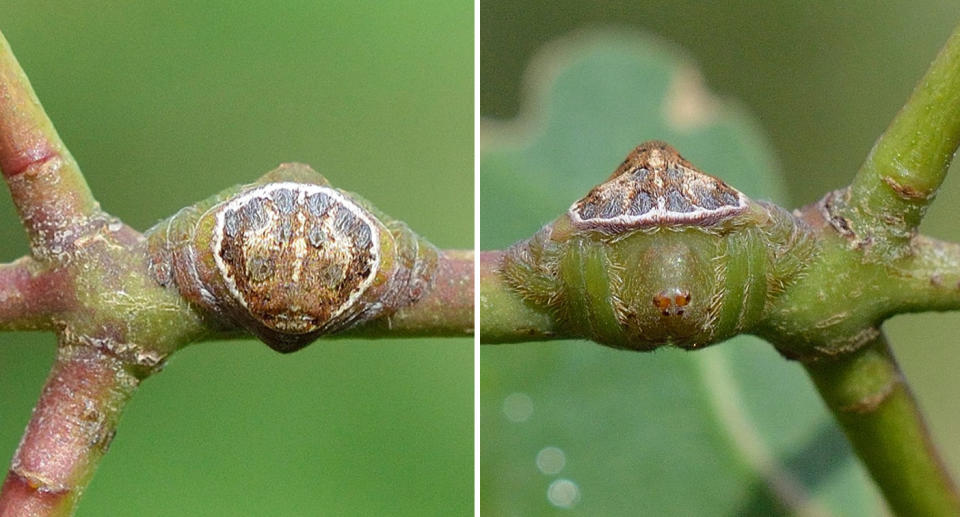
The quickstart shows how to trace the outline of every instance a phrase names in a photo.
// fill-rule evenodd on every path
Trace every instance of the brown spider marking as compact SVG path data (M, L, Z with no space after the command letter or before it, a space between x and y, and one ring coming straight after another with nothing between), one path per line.
M255 317L270 328L287 333L306 333L322 328L350 308L372 283L380 266L378 230L365 210L330 187L292 183L272 183L255 188L227 203L217 214L214 248L216 264L231 294Z
M653 298L653 305L660 311L663 316L682 316L685 311L685 307L691 302L691 295L688 291L675 289L658 292Z
M742 212L747 208L747 197L721 180L700 171L682 157L674 148L663 142L650 141L635 148L606 182L597 186L570 207L569 214L574 226L581 228L616 231L656 226L675 225L708 226Z

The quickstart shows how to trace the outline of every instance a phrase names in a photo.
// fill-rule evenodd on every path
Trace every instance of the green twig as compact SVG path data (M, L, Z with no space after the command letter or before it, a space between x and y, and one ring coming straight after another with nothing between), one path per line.
M895 301L898 312L910 312L936 310L944 311L960 309L960 244L943 241L920 235L911 240L911 250L909 256L899 261L895 267L890 268L889 278L897 285L889 290Z
M548 311L524 300L520 294L507 285L499 271L504 252L500 251L480 252L479 299L480 342L486 344L512 343L536 340L558 339L569 337L560 333L553 318Z
M884 337L880 335L867 347L853 354L839 358L806 364L806 368L825 402L840 423L857 453L886 497L891 507L898 515L953 516L960 514L960 501L953 483L937 455L915 401Z
M876 143L851 184L845 207L841 212L861 241L872 245L883 255L897 256L905 247L939 188L960 142L960 26L953 33L913 92L910 98Z

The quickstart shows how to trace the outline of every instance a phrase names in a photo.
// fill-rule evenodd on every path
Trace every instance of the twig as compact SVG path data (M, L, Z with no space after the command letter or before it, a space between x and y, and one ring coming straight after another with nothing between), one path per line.
M468 250L445 250L441 254L430 290L417 302L401 309L391 316L374 321L345 335L374 337L469 336L473 335L473 309L474 287L473 273L474 253Z
M572 337L561 332L556 326L556 322L546 310L524 300L521 295L508 286L500 274L499 269L504 252L500 251L486 251L479 254L480 267L479 290L480 305L478 309L480 321L480 341L484 344L495 344L568 338Z
M898 267L892 268L888 277L895 286L888 290L896 305L896 312L911 312L935 310L943 311L960 309L960 244L943 241L920 235L913 239L909 256L900 261Z
M30 257L24 257L12 263L0 265L0 329L11 330L48 330L53 328L48 316L58 311L62 310L73 303L72 292L67 287L70 279L61 271L46 269Z
M70 228L79 224L99 212L99 206L93 197L75 161L59 137L39 102L25 74L13 54L4 36L0 32L0 170L10 189L14 203L28 234L34 255L38 258L47 257L58 252L57 248L61 242L71 237Z
M895 257L903 251L944 179L960 140L960 26L951 36L913 92L910 98L876 143L850 185L846 208L840 211L862 240L868 240L881 255L891 254Z
M62 346L52 371L13 460L0 497L0 516L25 516L39 517L71 515L80 496L91 479L95 469L113 439L120 413L139 383L139 379L129 372L119 360L91 347Z
M952 516L960 514L960 502L951 479L937 455L918 407L884 337L880 335L867 347L856 353L832 360L811 363L804 365L824 400L843 428L857 453L884 494L897 515Z

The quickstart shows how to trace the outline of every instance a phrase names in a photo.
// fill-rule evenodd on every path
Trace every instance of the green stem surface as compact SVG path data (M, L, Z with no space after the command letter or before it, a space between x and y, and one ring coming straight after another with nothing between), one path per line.
M505 282L499 271L504 252L500 251L486 251L479 254L479 304L480 342L484 344L495 344L568 338L573 337L560 332L552 316L546 311L522 299L519 293L509 287Z
M943 181L955 152L960 144L960 26L954 31L913 92L910 98L875 144L850 186L848 204L841 212L859 238L868 244L878 246L878 251L896 254L897 248L905 246Z
M919 409L893 356L885 337L881 334L866 347L855 353L830 360L808 363L805 367L825 402L839 422L858 455L885 496L895 514L906 516L960 516L960 499L955 486L934 448Z

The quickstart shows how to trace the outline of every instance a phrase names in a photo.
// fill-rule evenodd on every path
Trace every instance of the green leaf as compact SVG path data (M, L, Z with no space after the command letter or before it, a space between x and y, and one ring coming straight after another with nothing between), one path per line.
M740 515L811 514L876 515L883 503L800 367L781 358L770 346L755 338L743 336L694 354L668 348L651 354L611 350L585 341L483 347L481 354L481 510L491 515L541 515L569 507L585 515ZM481 243L483 248L500 248L528 236L609 175L633 146L650 139L667 140L698 168L722 178L751 197L784 203L786 195L768 144L753 119L736 106L705 91L693 64L675 49L649 37L601 32L551 46L531 69L528 108L515 122L486 122L482 136L481 177Z

